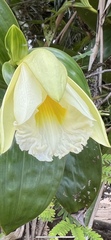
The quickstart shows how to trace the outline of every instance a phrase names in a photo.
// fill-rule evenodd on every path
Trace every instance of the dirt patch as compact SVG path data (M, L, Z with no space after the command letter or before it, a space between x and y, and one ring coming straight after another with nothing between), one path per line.
M107 198L106 196L102 201L101 199L98 210L94 221L93 228L93 229L101 235L104 240L111 240L111 198L109 194Z

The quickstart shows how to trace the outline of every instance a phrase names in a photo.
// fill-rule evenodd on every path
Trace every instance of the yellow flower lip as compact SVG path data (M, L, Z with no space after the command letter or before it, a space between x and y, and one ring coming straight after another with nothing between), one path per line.
M61 159L61 158L70 152L79 153L87 143L89 136L99 143L109 147L110 145L106 133L104 124L98 111L93 102L75 82L67 76L67 71L63 64L50 52L43 48L35 50L25 57L16 70L7 89L2 103L1 110L1 153L5 152L10 148L15 134L16 141L19 145L20 149L27 151L36 158L41 161L52 161L54 155Z
M51 114L53 118L55 114L56 118L56 119L61 125L64 120L67 110L64 108L57 102L52 99L48 96L47 96L44 102L38 107L38 111L35 116L35 119L36 117L37 119L39 114L39 118L43 119L43 121L49 121L48 116L48 112L50 112L51 110L52 114ZM40 122L42 125L42 120Z

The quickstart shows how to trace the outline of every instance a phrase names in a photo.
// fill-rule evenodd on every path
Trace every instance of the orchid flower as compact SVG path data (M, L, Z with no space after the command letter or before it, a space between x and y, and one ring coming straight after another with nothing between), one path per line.
M22 151L27 151L36 158L41 161L52 161L54 155L60 159L71 151L77 154L82 151L83 147L87 144L87 141L90 137L99 143L104 145L110 147L105 130L104 124L99 113L91 99L86 94L68 75L65 67L55 56L55 55L45 48L38 48L33 51L23 59L15 71L14 74L6 91L1 108L1 154L7 151L11 147L14 136L15 136L16 141Z

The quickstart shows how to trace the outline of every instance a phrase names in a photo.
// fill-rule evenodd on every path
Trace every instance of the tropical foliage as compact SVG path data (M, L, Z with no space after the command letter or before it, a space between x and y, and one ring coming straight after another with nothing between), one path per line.
M105 132L105 127L110 143L111 135L111 96L110 92L111 88L111 71L110 67L111 49L110 45L111 39L111 33L110 29L111 21L110 1L92 0L77 0L73 1L55 0L37 0L1 0L0 3L0 97L1 105L1 152L3 153L0 157L0 223L2 230L5 234L9 234L16 229L37 217L38 221L53 222L57 215L56 202L63 213L59 223L49 231L49 236L58 236L70 234L74 236L74 239L103 239L96 233L88 228L101 185L102 180L111 184L111 152L110 148L101 146L97 142L110 147ZM35 160L35 155L31 156L25 151L21 151L15 141L15 129L12 125L13 121L13 98L17 103L16 111L20 118L20 122L24 115L18 114L19 102L22 109L22 101L15 100L15 92L14 88L21 74L23 63L28 66L28 73L33 70L33 72L44 88L46 92L52 99L57 101L57 93L61 99L65 85L64 81L60 86L59 78L56 86L54 80L52 89L50 87L52 83L47 85L48 80L47 73L45 80L41 76L42 59L34 57L35 48L44 48L51 53L47 56L54 56L55 61L54 64L59 63L65 70L61 71L61 75L65 75L65 71L67 71L67 75L66 79L72 79L71 87L75 90L79 97L84 100L89 107L97 121L98 125L95 132L94 140L89 139L87 144L79 154L73 153L66 154L62 159L58 159L59 154L55 154L53 162L47 162ZM23 96L26 84L24 88L15 87L19 93L17 96ZM55 77L57 72L56 72L52 63L52 72L47 70L51 80L54 72ZM37 68L33 64L32 58L39 62L39 70L36 75ZM50 58L47 58L44 67L50 65ZM80 109L86 110L85 105ZM99 111L95 110L94 103ZM102 121L100 115L103 117L104 125ZM30 116L29 112L25 116Z

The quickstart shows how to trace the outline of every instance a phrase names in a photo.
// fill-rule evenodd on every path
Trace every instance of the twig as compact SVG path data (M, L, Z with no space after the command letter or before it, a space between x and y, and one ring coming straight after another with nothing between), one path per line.
M15 230L17 231L12 232L9 234L0 238L2 240L15 240L21 238L23 235L24 229L24 225L19 228ZM27 238L27 240L28 240L28 239Z
M33 221L32 219L32 229L31 236L31 240L34 240L35 233L36 227L36 223L37 219L36 217Z
M55 43L57 43L58 41L59 40L60 43L62 41L62 38L63 38L64 34L65 34L69 27L72 23L73 20L74 20L75 17L76 16L77 12L74 12L73 14L63 29L62 29L62 31L59 33L59 35L56 37L56 39L55 39ZM60 40L59 39L60 39Z
M57 18L55 22L55 26L53 38L52 41L54 39L56 32L64 16L64 12L60 13L57 17ZM44 45L44 47L47 47L48 45L47 40Z
M107 134L108 133L111 132L111 127L110 127L106 129Z
M106 85L102 85L101 87L106 90L109 91L111 91L111 85L110 83L109 87L105 84Z
M104 53L103 46L103 26L105 19L105 14L103 17L103 13L105 6L106 0L102 0L102 3L101 0L99 0L99 5L98 9L99 15L99 20L100 34L100 63L103 63L103 51ZM99 73L99 80L98 78L99 82L99 89L101 93L102 88L101 90L102 80L102 73ZM101 71L102 71L102 66L98 69Z
M90 57L88 70L91 70L93 62L94 62L98 53L99 47L100 44L100 61L103 62L103 29L102 31L104 20L105 22L105 16L103 16L103 12L105 7L105 4L106 0L99 0L98 9L97 28L96 35L95 44L92 50L92 53ZM100 78L101 80L101 77Z
M29 240L30 240L29 231L29 221L26 225L26 239Z
M99 104L98 102L97 108L98 108L103 104L108 101L111 96L111 91Z
M99 74L102 74L106 72L111 72L111 69L106 69L98 72L94 72L88 75L86 75L86 78L89 78L95 76Z
M111 0L108 0L105 7L103 14L103 17L105 15L106 16L110 7L111 3Z
M43 239L45 235L45 238L48 234L48 231L47 222L43 222L40 218L40 220L38 220L37 227L37 233L36 238L38 238L38 240L39 240L39 239L43 234ZM47 238L45 239L47 240Z
M55 24L56 22L56 27L55 32L57 30L64 16L64 12L60 13L62 14L59 14L57 18Z

